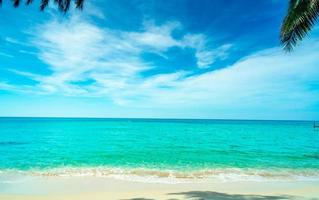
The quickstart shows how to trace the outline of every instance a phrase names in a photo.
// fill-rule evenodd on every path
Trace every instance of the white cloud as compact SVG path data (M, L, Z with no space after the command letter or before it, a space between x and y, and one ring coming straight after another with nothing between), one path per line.
M4 40L8 43L14 44L15 45L28 46L28 44L24 42L23 42L11 37L5 37Z
M230 44L225 44L215 49L211 49L207 47L207 42L208 40L205 35L201 34L188 34L184 36L183 41L181 45L185 46L186 47L191 47L195 49L196 49L196 51L195 55L197 59L197 64L199 68L207 68L217 60L215 59L220 59L222 60L227 58L229 49L230 49L232 45Z
M0 82L0 90L12 90L10 91L15 90L15 87L12 85L5 82Z
M15 39L10 37L6 37L5 40L6 42L16 44L22 44L17 40Z
M37 53L32 51L20 50L19 49L19 53L33 55L37 55Z
M196 52L196 56L198 59L199 67L203 67L212 63L212 57L219 57L206 47L206 39L203 35L189 34L185 35L182 39L177 39L172 36L174 31L181 29L182 25L177 22L170 22L160 25L156 25L150 21L146 21L141 31L135 32L121 31L104 28L100 28L89 20L81 18L77 15L73 15L69 20L61 21L54 19L48 23L38 27L34 32L33 44L38 48L39 52L38 57L44 62L48 64L52 72L52 75L35 75L23 73L17 73L26 76L39 82L39 83L34 89L38 93L56 93L68 95L107 96L115 101L128 96L133 93L134 88L140 88L150 82L139 75L143 71L156 67L144 61L140 58L141 53L146 52L156 53L164 57L165 51L172 47L185 48L193 48ZM79 86L73 83L87 80L92 80L92 84ZM164 74L152 78L166 77L171 77L171 74ZM163 81L163 87L167 87ZM120 89L121 95L117 94Z
M175 29L180 27L181 25L177 22L171 22L164 24L160 26L156 26L151 22L145 22L143 32L129 32L124 34L126 39L130 40L133 44L134 45L139 47L146 48L145 50L153 50L164 51L174 46L180 46L180 41L177 40L172 37L172 33Z
M4 56L9 58L13 58L14 56L10 54L2 52L0 52L0 56Z
M93 4L91 3L93 2L88 1L86 2L85 3L85 9L81 11L83 13L81 13L82 15L85 14L88 16L92 16L103 20L106 19L106 18L103 12ZM76 11L78 11L77 9ZM74 13L74 10L73 11Z
M288 110L309 108L318 102L319 98L319 83L318 79L319 75L319 71L316 65L317 57L316 53L319 49L319 42L309 44L305 47L290 55L284 53L278 48L266 50L247 57L232 65L222 69L205 73L200 75L191 76L175 82L175 90L167 90L159 95L155 89L153 92L152 103L149 104L169 106L175 104L187 107L192 106L202 106L208 108L222 109L226 110L255 109L267 111L276 109L281 110L289 109Z
M26 87L22 90L43 94L51 94L99 97L107 98L120 105L129 106L175 108L183 108L198 107L227 110L256 109L265 111L270 110L300 109L309 108L318 101L318 87L311 88L311 84L318 85L319 70L316 65L317 55L313 52L319 52L319 42L317 41L299 48L293 55L285 54L278 48L258 52L220 70L207 72L203 74L193 75L185 70L167 74L159 74L149 77L140 76L142 71L156 67L142 60L140 56L142 52L152 52L161 54L173 47L194 49L198 67L203 68L207 67L219 59L226 59L232 45L226 44L214 49L209 48L209 39L204 34L187 34L178 39L172 36L173 32L183 27L177 22L169 22L158 26L148 21L140 32L119 31L106 28L100 28L93 23L75 16L68 21L63 22L54 20L45 25L38 27L33 43L39 48L39 58L50 66L51 75L38 75L15 71L15 73L28 77L39 82L36 86ZM73 83L89 81L86 85ZM2 87L10 89L9 84Z

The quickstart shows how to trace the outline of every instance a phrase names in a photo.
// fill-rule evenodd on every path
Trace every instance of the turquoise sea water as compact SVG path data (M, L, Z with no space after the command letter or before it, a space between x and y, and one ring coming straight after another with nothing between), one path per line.
M117 173L154 174L161 176L166 176L164 172L171 171L182 176L187 176L187 172L200 176L210 175L214 173L225 173L248 172L252 174L263 171L263 175L273 176L271 173L289 172L304 175L319 175L319 130L313 129L312 122L302 121L252 121L230 120L177 120L155 119L78 119L56 118L0 118L0 171L13 170L39 172L62 173L91 172L103 174Z

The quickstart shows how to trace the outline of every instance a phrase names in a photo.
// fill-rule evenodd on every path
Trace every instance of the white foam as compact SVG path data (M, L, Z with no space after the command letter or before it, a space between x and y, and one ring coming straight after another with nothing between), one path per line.
M105 177L123 180L142 182L163 183L181 183L198 181L203 180L214 180L226 182L229 181L241 181L245 180L254 181L268 181L297 180L319 180L319 170L305 170L283 169L262 170L260 169L249 169L229 168L193 170L188 171L168 170L157 169L135 168L119 168L97 167L81 167L77 168L73 167L65 167L63 168L58 168L46 170L32 169L34 170L21 171L13 170L1 171L2 175L7 172L34 176L43 176L66 177L85 177L89 176L94 177Z

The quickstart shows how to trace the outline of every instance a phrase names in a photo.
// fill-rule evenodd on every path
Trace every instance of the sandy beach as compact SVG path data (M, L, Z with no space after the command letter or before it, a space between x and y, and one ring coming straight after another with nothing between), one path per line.
M82 200L86 199L95 200L115 199L146 200L200 199L215 200L225 200L229 199L242 200L246 199L255 200L268 199L272 200L281 199L310 199L312 200L319 199L319 180L295 181L291 180L283 181L276 180L262 181L226 181L203 179L177 183L163 183L145 182L130 180L121 180L112 178L100 177L52 177L30 176L22 176L13 178L9 177L1 181L0 200L38 200L42 199L47 200Z

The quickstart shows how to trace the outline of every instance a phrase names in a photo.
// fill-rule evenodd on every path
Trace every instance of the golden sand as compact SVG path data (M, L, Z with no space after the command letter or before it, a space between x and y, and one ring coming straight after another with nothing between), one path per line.
M0 200L81 200L104 200L119 199L142 200L155 200L189 199L226 200L230 199L241 200L249 199L249 200L306 199L319 199L319 180L303 181L246 181L226 181L203 179L196 181L181 183L167 183L141 182L137 180L120 180L112 178L98 177L31 177L21 177L15 181L0 183Z

